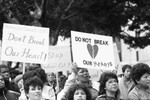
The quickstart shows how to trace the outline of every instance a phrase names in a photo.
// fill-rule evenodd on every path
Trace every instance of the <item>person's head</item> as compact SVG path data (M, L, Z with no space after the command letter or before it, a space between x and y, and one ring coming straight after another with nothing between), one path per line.
M84 84L75 84L71 86L68 92L68 100L91 100L92 96L91 98L91 93L89 89L88 90L88 86L87 88Z
M5 81L9 81L10 75L8 66L4 64L1 64L0 67L0 72L3 76Z
M32 77L31 77L25 80L24 83L24 88L26 96L31 100L41 100L42 96L43 83L40 78L39 78L36 76Z
M47 81L51 83L52 82L56 81L56 77L54 73L52 72L48 73L47 74Z
M5 86L4 78L2 74L0 74L0 89L3 89Z
M103 72L101 75L99 82L100 82L100 88L99 86L100 92L99 90L99 95L103 94L107 94L107 92L111 92L114 93L115 91L116 95L114 96L117 96L118 86L118 79L116 74L112 72Z
M86 68L78 68L77 75L77 80L81 82L82 84L82 82L85 83L85 82L89 82L90 77L89 74L88 69Z
M137 86L137 84L143 86L148 86L150 83L150 67L146 64L142 63L138 63L134 65L132 69L130 74L132 79L133 79L134 82Z
M130 72L132 68L132 66L127 64L122 67L122 71L124 75L124 77L129 78L130 78Z

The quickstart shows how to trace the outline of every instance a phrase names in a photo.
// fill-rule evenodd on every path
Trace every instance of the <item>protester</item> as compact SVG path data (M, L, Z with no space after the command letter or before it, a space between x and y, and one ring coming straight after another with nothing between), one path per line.
M59 73L58 71L58 78L59 88L59 92L63 89L67 79L66 74L65 76L61 70Z
M91 100L92 99L90 90L87 88L89 87L87 87L83 84L76 84L72 85L68 91L68 99L66 100Z
M0 100L18 100L18 99L20 95L18 92L12 91L7 89L6 86L3 75L1 73L0 76Z
M48 73L47 74L47 82L48 80L47 85L48 85L52 87L53 87L54 90L56 90L56 75L52 72Z
M28 99L26 100L42 100L42 95L43 83L41 79L36 76L32 77L31 77L27 79L22 83L24 83L24 87L25 93Z
M20 93L20 91L18 85L13 82L10 81L9 78L10 80L10 75L8 66L3 64L1 64L0 67L0 72L3 76L4 77L5 85L8 90L16 91L16 92Z
M137 63L139 64L135 64L132 69L131 72L131 77L136 85L129 93L128 96L130 100L150 100L150 86L149 88L150 84L150 68L147 64L141 63Z
M72 74L70 75L69 76L66 82L63 90L59 93L58 92L57 99L57 100L61 100L66 98L67 97L67 93L68 89L72 86L70 85L77 84L83 84L87 86L89 88L92 95L92 100L96 100L95 99L98 95L99 87L99 83L94 81L91 81L90 78L88 70L85 68L80 68L76 66L78 65L74 64L73 65L72 70Z
M112 72L103 72L101 76L99 82L100 82L100 86L99 89L100 87L99 96L95 99L98 100L119 100L119 93L120 95L118 85L118 80L116 74Z
M52 87L51 87L45 84L47 84L47 76L45 72L42 68L38 67L36 69L27 71L23 76L23 81L27 80L27 79L35 76L39 77L42 81L44 85L43 87L42 94L42 99L46 99L55 100L56 98L55 93ZM26 99L23 92L22 93L19 99L20 100L26 100Z
M135 85L133 81L130 76L130 72L132 68L132 66L127 64L123 66L122 69L123 75L119 81L120 96L120 99L122 100L126 100L130 99L128 97L128 93L131 92L129 91L133 89Z

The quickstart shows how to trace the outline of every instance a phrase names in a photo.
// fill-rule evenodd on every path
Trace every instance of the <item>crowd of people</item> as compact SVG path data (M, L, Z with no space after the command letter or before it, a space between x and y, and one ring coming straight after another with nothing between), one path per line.
M31 65L28 69L26 69L25 73L21 73L16 76L12 80L11 78L10 67L9 69L8 65L2 64L0 66L0 100L150 100L150 66L144 63L138 63L132 66L128 64L124 65L122 69L123 74L121 76L117 76L115 72L117 71L104 71L99 78L99 81L94 81L90 79L89 71L85 68L79 68L75 62L72 66L72 70L70 74L66 76L61 72L58 76L59 80L56 80L56 75L54 72L46 73L44 69L38 64Z

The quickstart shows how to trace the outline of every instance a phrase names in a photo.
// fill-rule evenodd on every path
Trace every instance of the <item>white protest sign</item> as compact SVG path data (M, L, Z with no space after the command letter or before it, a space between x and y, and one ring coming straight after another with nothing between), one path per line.
M23 62L28 63L38 63L42 64L43 63L47 63L47 57L46 57L48 52L49 44L49 28L45 28L32 26L19 25L11 24L6 24L5 22L3 29L2 47L2 50L1 59L5 61Z
M77 63L79 67L87 68L102 69L111 70L115 69L114 58L113 44L112 37L106 36L97 35L84 33L72 31L71 33L72 47L73 61Z
M46 73L52 72L65 71L70 70L71 68L72 63L71 62L71 57L70 46L51 46L49 47L48 58L48 64L46 65L41 66L43 67L44 70L45 68Z

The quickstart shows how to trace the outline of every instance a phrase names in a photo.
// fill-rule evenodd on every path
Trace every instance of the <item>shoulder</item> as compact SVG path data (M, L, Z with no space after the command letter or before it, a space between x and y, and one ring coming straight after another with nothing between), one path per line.
M134 100L138 100L139 96L138 98L138 91L136 87L134 87L129 93L128 95L129 99Z
M106 100L106 95L100 95L95 99L98 100Z

